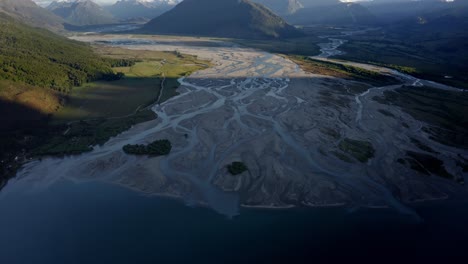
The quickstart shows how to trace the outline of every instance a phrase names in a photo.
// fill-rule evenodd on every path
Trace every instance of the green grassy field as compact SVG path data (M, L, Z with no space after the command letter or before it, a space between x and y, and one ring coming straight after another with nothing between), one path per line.
M53 116L54 123L66 122L75 120L90 119L104 117L116 117L128 115L133 113L138 109L148 105L154 102L158 96L161 83L161 78L125 78L117 81L107 82L95 82L87 84L81 87L76 88L68 98L66 105Z
M98 47L96 51L104 57L123 59L135 59L140 61L129 67L116 67L112 69L116 72L121 72L125 74L123 79L109 82L103 81L89 83L75 89L68 98L66 106L56 113L53 118L55 123L67 122L75 120L83 120L100 118L126 116L132 114L137 110L156 102L157 98L162 102L177 94L176 89L179 85L177 79L198 70L205 68L210 62L197 60L195 56L187 55L174 52L140 51L129 50L118 48L102 47ZM160 90L164 85L164 91Z
M151 61L137 62L134 66L128 67L118 67L114 68L115 71L124 73L128 77L139 78L156 77L160 77L164 76L170 78L177 78L198 70L201 69L201 64L196 64L189 61L182 61L178 59L174 61L162 60L164 61Z
M401 83L398 80L390 76L384 75L380 73L352 66L331 62L313 59L308 57L296 56L288 56L291 60L299 65L303 70L311 73L318 74L335 77L357 81L366 83L371 84L377 86L383 86Z

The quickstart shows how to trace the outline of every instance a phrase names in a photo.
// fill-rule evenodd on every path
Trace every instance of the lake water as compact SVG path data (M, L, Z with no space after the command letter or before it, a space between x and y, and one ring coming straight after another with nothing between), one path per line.
M468 248L468 207L466 202L436 202L420 205L414 209L422 220L400 214L388 209L306 208L280 210L240 209L240 215L230 219L206 208L190 207L180 201L156 197L148 197L124 188L103 183L92 182L76 184L68 181L61 181L40 191L29 192L15 189L14 184L6 187L0 195L0 264L30 263L65 264L80 263L306 263L314 263L336 260L351 260L365 255L365 260L374 260L378 263L389 261L425 260L431 262L439 259L445 261L466 258Z

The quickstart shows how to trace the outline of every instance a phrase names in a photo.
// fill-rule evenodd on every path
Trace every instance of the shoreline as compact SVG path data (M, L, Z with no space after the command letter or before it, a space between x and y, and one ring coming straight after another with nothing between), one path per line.
M239 209L245 209L275 211L281 211L298 209L302 208L309 209L332 208L346 208L351 203L344 202L340 203L320 204L310 204L302 203L299 205L250 205L242 203L239 204ZM206 202L199 201L195 201L190 205L187 204L183 197L175 194L165 193L156 193L146 192L136 188L136 187L125 185L121 183L102 181L97 180L96 182L112 185L120 188L125 189L149 198L156 198L172 200L182 204L185 206L193 206L211 209L210 205ZM408 206L414 210L413 206L423 206L433 202L448 201L452 199L447 195L439 198L431 198L419 199L412 201L400 201L401 204ZM359 205L358 208L371 209L375 210L384 209L391 209L392 207L388 205ZM464 201L461 199L454 199L454 201Z

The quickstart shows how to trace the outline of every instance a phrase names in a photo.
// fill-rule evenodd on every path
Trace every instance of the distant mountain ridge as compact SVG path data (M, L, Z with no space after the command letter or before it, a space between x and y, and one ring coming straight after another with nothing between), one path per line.
M113 16L122 20L126 20L136 18L141 18L152 19L158 16L171 9L180 2L183 0L120 0L112 5L106 7L105 9L109 11Z
M252 0L253 2L261 4L267 7L280 16L293 14L304 7L300 1L301 0Z
M70 0L66 1L54 1L46 8L55 14L61 17L66 21L71 24L79 26L93 25L106 24L111 24L117 22L117 20L110 13L94 2L90 0Z
M293 37L302 35L302 32L287 23L280 17L275 14L267 8L260 4L254 3L248 0L184 0L173 9L152 20L145 25L142 30L145 33L174 34L238 38L255 39L282 38Z
M0 0L0 13L4 13L11 17L19 20L26 24L36 27L40 27L56 31L63 30L63 23L65 22L62 18L43 8L39 7L36 3L31 0Z
M373 25L378 23L377 17L373 14L364 6L358 3L348 3L336 1L321 1L314 4L314 6L301 9L295 13L285 17L287 21L293 24L306 25L320 24L337 25Z
M458 0L453 2L447 2L439 0L431 0L413 1L407 0L391 1L385 0L375 1L370 2L363 2L362 5L366 7L383 23L391 23L433 12L437 12L447 8L462 5L465 1Z
M418 33L424 33L428 36L434 38L439 38L441 34L455 34L459 37L463 36L468 37L467 28L468 30L468 1L460 1L452 3L447 3L444 5L440 5L417 12L395 23L388 25L388 28L402 32L406 34L411 35L414 31L418 31Z
M429 13L437 14L445 9L458 8L467 4L468 0L387 0L357 1L323 0L299 0L303 7L295 12L287 15L281 14L287 21L293 24L304 25L312 25L316 24L329 25L357 25L378 26L394 24L402 21L414 19L425 16ZM257 0L265 2L280 1L278 0Z

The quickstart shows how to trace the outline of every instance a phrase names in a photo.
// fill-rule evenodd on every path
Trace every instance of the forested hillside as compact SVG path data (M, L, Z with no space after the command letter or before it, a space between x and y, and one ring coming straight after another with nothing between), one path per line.
M6 181L9 175L13 175L16 169L21 163L20 157L24 157L30 150L46 141L56 133L63 133L62 128L49 126L48 122L51 116L64 105L67 95L74 86L78 86L90 81L102 79L111 80L117 79L123 76L113 72L111 65L120 62L109 59L104 59L94 53L89 45L70 40L44 29L30 27L0 11L0 146L0 188Z
M288 24L284 20L262 5L254 3L249 0L185 0L171 10L152 20L145 25L142 30L143 33L158 34L168 34L185 35L208 36L224 37L246 39L278 39L298 37L303 36L303 32Z
M109 63L96 56L88 45L69 40L46 30L30 27L20 23L4 14L0 13L0 79L24 83L36 86L51 88L58 91L67 92L74 86L80 85L88 81L99 79L104 77L113 73Z

